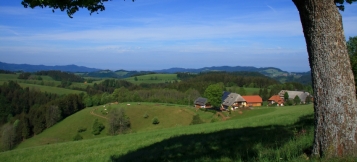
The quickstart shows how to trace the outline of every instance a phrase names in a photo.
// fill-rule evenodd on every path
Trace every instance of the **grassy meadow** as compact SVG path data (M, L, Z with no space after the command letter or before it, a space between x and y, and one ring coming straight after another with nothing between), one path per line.
M144 103L141 105L131 106L118 105L118 107L125 107L133 125L133 130L139 129L135 132L114 136L109 136L92 139L84 134L84 140L72 142L65 142L40 146L29 144L25 147L25 143L14 150L0 153L0 158L3 161L305 161L312 145L313 135L313 110L312 105L305 105L278 107L257 107L251 110L234 111L230 114L226 113L230 118L226 121L210 122L202 124L192 125L186 125L190 115L197 113L209 113L178 105L154 105L150 108L150 104L145 105ZM135 112L141 106L145 106L151 120L151 114L159 116L160 111L149 111L149 109L160 109L160 107L171 110L167 115L168 118L161 117L159 125L147 125L147 127L159 127L169 121L179 123L183 123L160 128L135 128L135 122L139 122L145 112ZM94 117L88 119L84 116L96 108L87 108L75 114L42 133L54 134L58 134L67 129L71 129L72 125L81 122L91 125ZM136 114L139 119L134 119L135 117L130 114L130 109ZM60 129L55 133L53 128L65 125ZM82 119L70 119L71 117L78 118L81 113ZM96 111L100 114L102 110L97 107ZM181 116L171 121L172 116ZM75 132L74 127L70 132ZM91 131L89 127L87 133ZM62 136L72 136L63 134Z
M246 93L246 95L255 95L259 94L259 92L260 88L256 88L244 87L244 89ZM232 86L234 87L226 87L227 91L238 93L240 93L240 87L236 86Z
M53 93L61 95L64 94L68 94L75 93L75 94L82 93L86 93L83 91L75 90L64 88L56 87L61 84L61 83L62 82L53 80L50 76L41 76L42 80L28 80L18 79L18 74L0 74L0 84L2 84L11 80L17 82L22 88L28 87L31 89L36 89L43 92ZM94 82L89 84L83 83L72 83L71 87L80 87L84 88L88 85L90 84L90 85L94 84Z
M19 145L17 149L63 142L73 141L73 138L77 133L78 128L86 128L86 131L79 133L85 139L92 139L107 136L108 123L106 119L92 115L91 112L106 117L107 113L111 109L124 108L126 113L129 117L131 122L131 129L128 133L142 132L156 130L166 128L189 125L194 114L199 113L202 117L204 121L209 122L214 118L217 122L221 119L210 112L197 111L191 107L179 105L172 105L153 103L145 103L126 105L129 103L120 103L122 104L103 105L84 109L70 116L59 123L32 138L26 140ZM93 122L96 118L105 125L105 128L100 135L95 136L91 134ZM156 117L160 120L160 124L156 125L152 125L152 118ZM144 114L148 114L149 118L143 118Z
M133 77L125 78L124 80L128 81L135 84L148 83L159 83L172 82L176 80L179 81L177 77L177 74L146 74L148 75L144 75L136 76L137 80L135 80L135 77Z

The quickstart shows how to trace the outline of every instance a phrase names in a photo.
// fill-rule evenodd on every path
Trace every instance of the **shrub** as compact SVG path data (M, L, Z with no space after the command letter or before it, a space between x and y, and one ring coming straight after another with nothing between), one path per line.
M155 125L160 123L159 119L156 117L155 116L152 120L152 124L156 124Z
M192 120L190 124L191 125L205 123L200 119L199 114L195 114L197 115L194 115Z
M79 133L84 132L88 129L84 127L79 127L81 128L78 128L77 132Z
M219 120L217 118L213 118L212 120L211 118L211 123L217 122Z
M105 127L103 124L98 121L98 119L94 119L96 120L94 121L92 129L93 129L92 132L92 134L97 135L99 135L101 132Z
M78 141L83 139L83 138L78 132L73 138L74 141Z
M143 118L147 119L149 116L146 112L143 116Z

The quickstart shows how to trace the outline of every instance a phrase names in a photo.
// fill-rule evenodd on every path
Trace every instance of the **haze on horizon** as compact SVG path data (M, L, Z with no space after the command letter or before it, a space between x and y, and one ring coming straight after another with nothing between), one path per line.
M44 65L67 65L72 64L94 68L117 70L121 69L130 70L156 70L176 67L187 68L198 68L216 66L244 66L265 67L276 67L285 71L296 72L310 71L304 37L297 9L291 1L281 0L268 0L257 2L250 1L240 2L233 0L216 1L212 0L199 1L187 0L152 0L148 1L138 0L134 2L129 1L117 0L106 2L106 11L90 15L87 10L80 10L71 20L65 12L56 11L52 13L51 9L24 9L20 0L0 1L0 62L21 64ZM357 35L357 4L346 4L346 8L342 15L346 39Z

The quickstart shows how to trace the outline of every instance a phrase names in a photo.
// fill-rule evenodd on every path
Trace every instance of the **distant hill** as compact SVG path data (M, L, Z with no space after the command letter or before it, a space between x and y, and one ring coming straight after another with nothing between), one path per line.
M4 70L13 71L35 72L40 71L56 70L68 72L91 72L100 70L100 69L84 67L84 66L71 65L57 66L52 66L38 65L20 64L13 64L0 62L0 69Z
M116 78L120 79L127 78L134 76L144 75L149 74L155 73L156 72L148 71L133 71L119 70L115 71L107 70L100 70L98 71L90 72L82 74L82 76L86 77L90 77L107 78Z
M57 70L68 72L78 72L83 73L82 76L90 77L109 78L116 78L120 79L149 74L158 73L167 73L171 74L176 73L195 73L216 72L220 71L231 72L257 72L264 75L275 79L283 83L286 82L298 82L304 84L311 84L311 72L290 72L284 71L278 68L273 67L269 67L259 68L251 66L218 66L198 68L197 69L189 68L174 68L158 70L148 71L135 71L119 70L115 71L84 67L84 66L71 65L59 66L31 65L27 64L12 64L0 62L0 70L14 71L34 72L38 71Z
M283 76L288 76L289 74L289 72L281 70L281 69L273 67L255 68L257 67L247 66L214 66L212 67L206 67L195 69L178 68L174 68L159 70L154 70L154 72L161 73L175 73L180 72L197 73L204 72L219 71L234 72L241 71L258 72L262 74L270 77Z

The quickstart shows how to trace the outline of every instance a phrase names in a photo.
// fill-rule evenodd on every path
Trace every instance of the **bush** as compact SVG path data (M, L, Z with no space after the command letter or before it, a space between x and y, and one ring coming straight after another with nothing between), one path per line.
M215 118L213 118L212 120L211 118L211 123L217 122L219 120Z
M191 125L205 123L200 119L199 114L195 114L197 115L194 115L192 120L190 124Z
M291 100L287 100L285 103L285 105L290 106L292 106L293 105L293 101Z
M155 116L152 120L152 124L156 124L155 125L160 123L159 119L156 117Z
M84 132L88 129L84 127L79 127L81 128L78 128L77 132L79 133Z
M76 141L82 140L84 138L78 133L74 136L73 140Z
M105 127L103 124L98 121L98 119L94 119L96 120L94 121L92 129L93 129L92 132L92 134L97 135L99 135L101 132Z
M143 116L143 118L147 119L149 116L146 112Z

